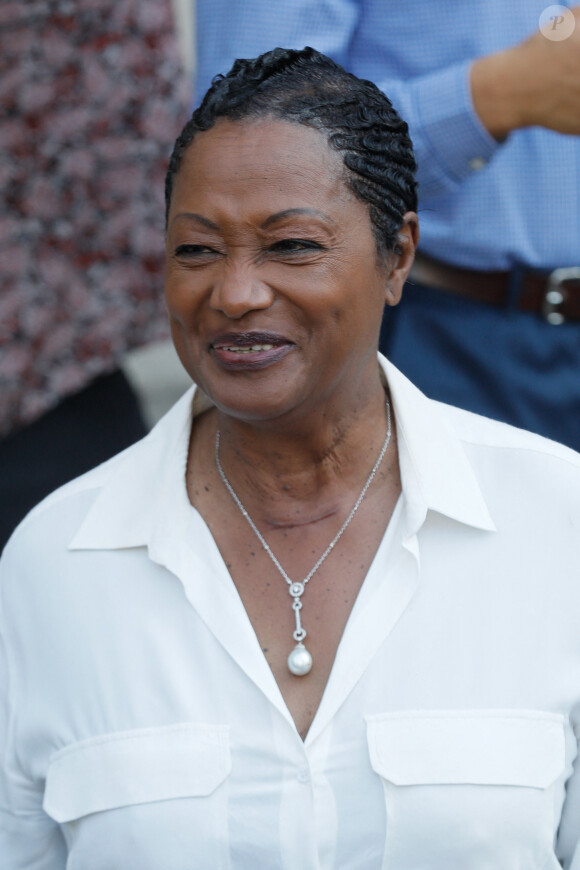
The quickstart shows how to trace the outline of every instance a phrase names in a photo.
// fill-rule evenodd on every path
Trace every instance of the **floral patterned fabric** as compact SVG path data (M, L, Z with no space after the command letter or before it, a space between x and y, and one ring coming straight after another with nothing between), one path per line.
M187 94L174 34L170 0L1 0L0 13L0 191L0 437L33 420L101 373L114 369L127 349L168 335L163 297L163 178L172 142L185 120Z

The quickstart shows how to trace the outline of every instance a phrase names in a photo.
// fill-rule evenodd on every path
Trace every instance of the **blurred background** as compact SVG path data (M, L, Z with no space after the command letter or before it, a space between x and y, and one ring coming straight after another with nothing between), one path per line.
M191 381L181 364L176 354L171 341L167 339L130 351L124 359L123 368L138 394L147 425L152 426L190 385ZM195 0L172 0L172 5L180 55L186 81L189 82L188 105L192 98L192 94L195 68Z
M164 178L173 143L190 113L194 56L194 8L189 0L4 0L0 5L0 241L0 550L19 520L49 492L130 445L144 434L190 383L171 348L163 292L164 270Z

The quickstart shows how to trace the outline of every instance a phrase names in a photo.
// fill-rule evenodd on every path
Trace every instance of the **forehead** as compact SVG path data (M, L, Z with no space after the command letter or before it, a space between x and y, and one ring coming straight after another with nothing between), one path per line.
M184 155L176 177L172 199L172 211L193 199L218 201L222 198L232 199L242 198L245 203L266 198L270 200L272 209L309 205L334 204L337 208L353 200L353 196L345 181L345 172L341 156L330 147L324 134L312 128L286 121L269 119L234 121L221 119L208 131L198 133Z

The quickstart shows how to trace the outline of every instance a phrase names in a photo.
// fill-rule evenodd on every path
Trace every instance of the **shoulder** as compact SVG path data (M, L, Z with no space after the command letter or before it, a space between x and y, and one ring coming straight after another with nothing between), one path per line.
M138 448L139 442L109 460L57 489L44 499L29 512L12 534L3 551L0 563L0 575L4 587L10 577L17 585L23 584L25 577L36 586L49 572L53 574L62 572L70 543L104 487L113 477L127 455L134 453Z
M138 442L103 463L56 489L37 504L25 517L16 529L11 538L8 547L12 541L26 535L33 528L41 528L45 525L54 530L69 513L76 513L77 522L83 517L77 512L82 505L88 505L108 481L112 478L124 459L137 451L142 442Z
M526 455L540 463L556 463L561 462L580 472L580 454L572 449L540 435L443 403L434 403L442 411L462 442L467 446L509 454L509 453Z
M169 458L175 452L176 444L186 449L190 424L193 390L188 390L145 437L105 462L57 489L40 502L23 520L13 534L6 548L23 547L25 541L41 541L56 535L61 543L68 534L67 545L82 523L91 506L104 490L111 493L108 503L114 516L109 517L112 524L118 517L121 521L128 510L141 510L145 501L151 500L152 492L163 474Z
M530 508L544 515L557 515L563 512L569 517L573 516L580 525L580 454L570 448L539 435L450 406L436 403L460 440L487 498L500 500L526 513Z

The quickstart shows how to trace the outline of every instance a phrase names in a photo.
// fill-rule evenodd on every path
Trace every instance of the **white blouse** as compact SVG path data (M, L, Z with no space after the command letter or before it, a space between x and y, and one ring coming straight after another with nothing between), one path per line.
M397 870L580 870L580 772L574 772L580 726L580 456L546 440L428 400L381 357L396 415L403 493L347 623L321 704L305 741L301 741L225 565L203 519L187 500L184 473L192 410L208 405L201 392L190 391L143 441L47 498L18 528L1 560L0 867L11 870Z

